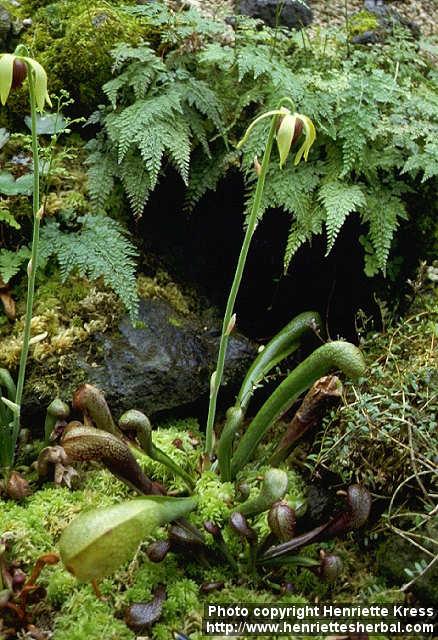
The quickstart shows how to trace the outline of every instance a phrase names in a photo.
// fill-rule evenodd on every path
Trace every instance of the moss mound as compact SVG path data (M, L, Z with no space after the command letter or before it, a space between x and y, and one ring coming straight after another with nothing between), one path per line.
M379 26L379 22L378 17L374 13L364 10L355 14L349 18L349 25L348 25L350 36L355 36L360 35L366 32L375 31Z
M102 85L110 79L112 61L110 52L118 42L125 42L132 44L138 44L144 32L138 21L124 13L117 5L119 3L97 2L91 6L88 1L71 2L67 0L49 4L36 12L34 19L34 28L24 37L24 42L28 44L36 58L43 64L50 78L49 92L58 93L65 88L74 100L78 102L82 113L92 113L103 99Z

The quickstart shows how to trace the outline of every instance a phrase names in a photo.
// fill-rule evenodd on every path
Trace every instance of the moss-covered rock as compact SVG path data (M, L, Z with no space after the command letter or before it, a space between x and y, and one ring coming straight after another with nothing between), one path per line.
M65 314L58 298L56 306L49 304L39 316L37 305L33 322L33 336L40 336L39 342L32 346L32 362L27 380L23 405L23 415L28 423L35 424L55 395L69 402L75 389L85 380L103 390L116 416L131 408L136 408L152 416L163 410L178 410L207 397L210 376L216 361L220 323L208 324L202 317L182 314L164 300L149 299L140 301L140 327L134 327L127 316L120 320L119 307L114 295L89 285L89 294L77 302L77 309ZM227 360L226 379L230 392L239 384L256 352L255 346L243 336L236 333L231 338ZM19 322L12 338L0 349L0 361L10 368L18 359L21 335Z
M377 15L369 11L364 10L359 12L352 15L349 19L348 28L351 37L355 36L360 35L366 32L370 32L378 29L379 25L379 21Z
M112 61L110 53L117 43L124 42L137 45L145 32L138 21L125 13L116 3L96 2L91 7L88 1L71 2L66 0L48 4L34 15L34 27L26 36L24 40L31 48L34 56L44 65L49 77L49 91L56 93L65 88L77 103L76 109L82 113L91 113L103 99L102 85L110 79Z

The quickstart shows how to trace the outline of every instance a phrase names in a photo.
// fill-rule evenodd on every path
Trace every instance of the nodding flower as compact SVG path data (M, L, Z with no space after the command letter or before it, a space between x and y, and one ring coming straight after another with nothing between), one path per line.
M312 121L308 116L292 111L282 105L280 108L266 112L255 119L250 125L241 141L238 143L237 148L241 148L254 128L261 120L275 116L278 118L277 125L276 138L280 159L280 168L283 167L289 155L292 146L304 135L304 139L295 156L294 164L297 165L303 157L307 162L309 152L316 138L316 131Z
M47 90L47 76L45 70L36 60L20 53L27 53L27 51L21 44L13 54L7 53L0 54L0 101L5 106L11 90L20 87L28 74L32 74L34 88L35 100L38 111L42 112L46 103L50 106L52 106Z
M304 135L304 139L300 147L295 156L294 164L297 165L304 155L304 160L307 161L309 152L316 138L316 133L314 125L310 118L303 114L289 112L282 116L276 135L277 145L280 157L280 168L284 165L290 152L291 147Z

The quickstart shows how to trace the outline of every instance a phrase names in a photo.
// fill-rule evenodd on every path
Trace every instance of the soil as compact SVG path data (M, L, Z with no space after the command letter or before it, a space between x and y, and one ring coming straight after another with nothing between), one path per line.
M424 36L430 36L438 33L438 12L436 0L394 0L386 3L395 8L402 16L416 23ZM311 0L310 4L314 13L314 25L326 26L339 26L345 24L345 12L346 6L349 15L361 10L364 6L363 0ZM232 13L237 3L233 0L180 0L180 3L188 4L196 7L210 15L221 17Z

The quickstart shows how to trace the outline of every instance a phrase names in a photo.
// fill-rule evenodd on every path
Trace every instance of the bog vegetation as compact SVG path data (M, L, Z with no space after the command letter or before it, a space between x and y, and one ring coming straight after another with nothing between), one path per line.
M3 106L0 134L0 302L0 468L2 476L0 522L0 636L80 640L133 638L146 632L154 638L200 638L203 602L283 602L299 604L325 599L365 602L402 602L405 596L429 603L436 599L436 413L436 268L423 262L409 284L408 316L395 318L395 301L379 301L384 326L379 334L364 314L360 348L342 339L326 340L318 311L304 311L262 344L228 410L222 396L228 341L236 326L236 305L254 232L271 209L281 209L291 222L281 250L285 272L293 273L294 255L323 233L330 254L349 216L358 216L362 230L350 250L364 255L364 271L370 278L379 274L396 282L405 256L398 252L397 230L404 223L422 238L425 259L433 252L438 118L436 46L394 25L378 45L353 45L361 20L347 22L345 28L290 31L236 15L228 24L190 9L176 12L165 3L37 3L27 0L19 11L34 11L34 21L12 53L0 56L0 96ZM247 193L242 214L243 239L223 319L216 364L209 372L209 403L200 419L171 420L157 428L135 407L115 418L100 389L84 383L69 397L61 376L80 341L95 355L92 335L116 327L124 308L134 326L138 326L141 284L136 271L148 259L133 231L165 173L185 183L184 216L203 206L203 195L222 188L230 171L239 172ZM25 389L37 363L56 362L59 393L46 407L45 424L26 425ZM162 296L164 287L154 280L147 290ZM315 485L323 494L319 501L311 498ZM421 202L426 211L418 213L411 203Z

